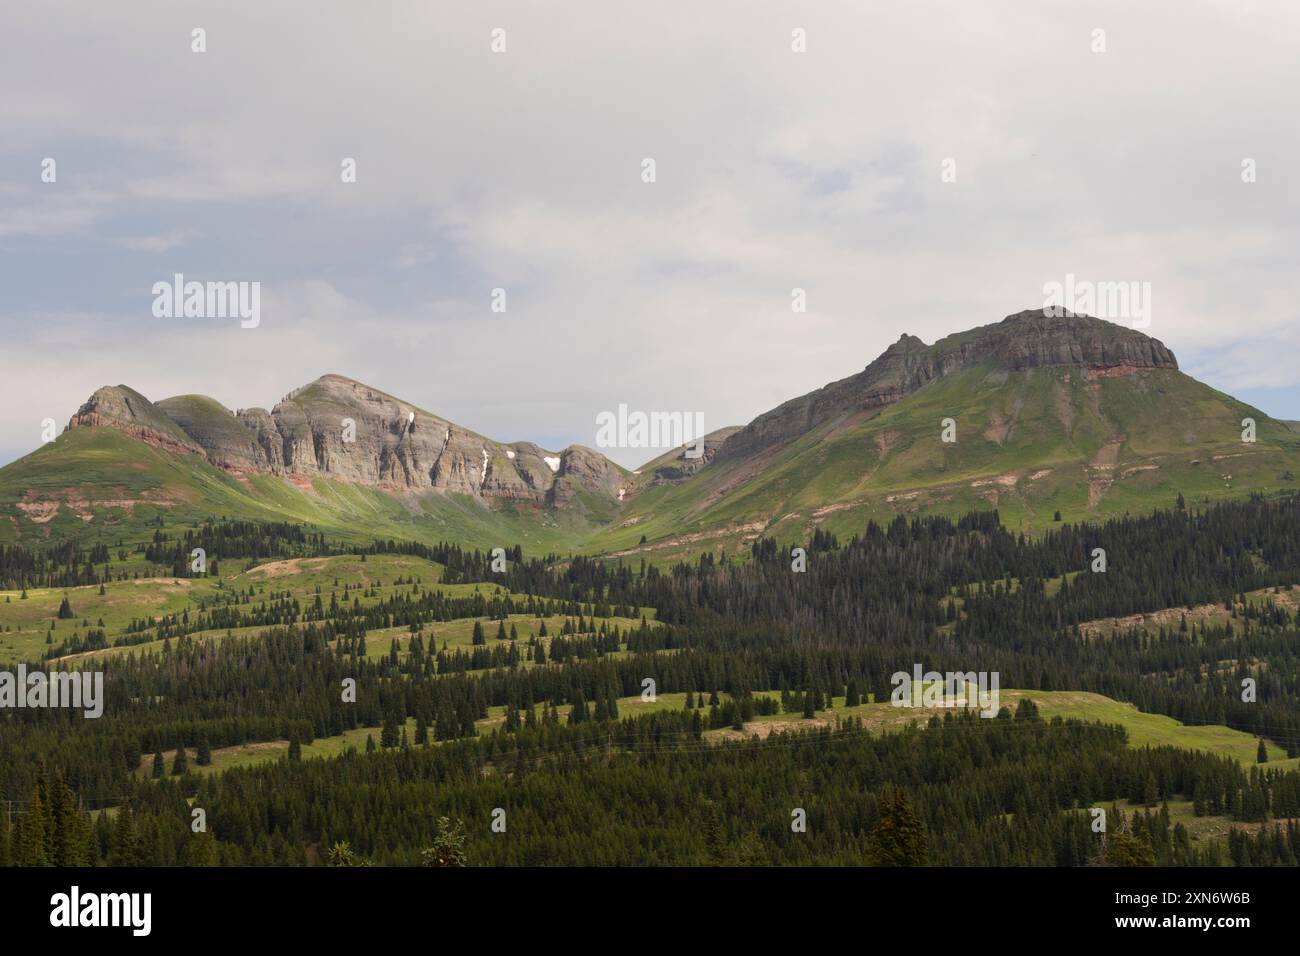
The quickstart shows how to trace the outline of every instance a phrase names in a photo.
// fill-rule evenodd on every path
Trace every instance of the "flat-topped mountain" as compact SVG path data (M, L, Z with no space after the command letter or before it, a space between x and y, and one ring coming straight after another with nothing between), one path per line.
M906 333L861 371L776 407L729 434L690 470L660 467L639 473L618 522L596 534L587 546L620 555L649 547L683 558L716 546L736 547L762 534L806 541L818 527L848 537L872 519L885 521L900 513L959 513L996 507L1007 524L1032 531L1059 520L1079 520L1172 506L1181 492L1188 501L1294 488L1300 469L1300 441L1286 425L1188 377L1166 345L1140 331L1086 316L1048 316L1036 308L928 344ZM1255 442L1242 441L1245 418L1255 421Z
M65 534L113 536L118 528L207 515L305 521L352 536L452 540L484 548L520 542L535 549L689 557L709 548L741 547L760 534L805 541L818 528L844 537L899 514L997 509L1006 524L1032 532L1059 520L1086 520L1171 506L1181 493L1188 502L1295 489L1300 467L1300 436L1292 427L1184 375L1170 349L1142 332L1085 316L1050 317L1035 309L929 343L906 333L861 371L784 403L741 427L720 428L704 437L702 455L677 448L630 472L580 444L552 452L529 442L497 442L356 380L332 373L291 392L272 408L232 409L199 394L152 401L125 385L98 388L55 441L0 470L0 541ZM1245 418L1254 422L1253 441L1243 440Z
M719 451L722 458L746 455L789 440L846 411L878 409L894 403L939 378L983 364L1011 372L1044 367L1078 367L1094 374L1116 375L1149 368L1178 369L1174 355L1162 343L1138 331L1086 316L1047 317L1041 309L1025 311L1008 317L1001 322L948 336L931 345L906 333L861 372L783 404L762 415L727 440Z

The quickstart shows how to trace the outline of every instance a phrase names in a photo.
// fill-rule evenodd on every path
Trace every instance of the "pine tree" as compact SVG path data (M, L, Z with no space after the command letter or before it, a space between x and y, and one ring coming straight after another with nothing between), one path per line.
M861 702L861 696L856 681L850 681L847 686L846 690L845 707L853 707L858 706Z
M31 867L41 867L51 865L47 849L48 828L47 809L41 793L40 787L34 789L21 825L17 858L20 866Z
M139 838L130 809L124 806L119 808L113 822L113 828L109 846L108 865L119 867L133 867L142 865L143 857Z
M160 779L166 775L165 764L164 758L161 751L156 751L154 756L152 774L153 779Z
M454 824L446 817L439 817L437 834L432 845L421 852L421 865L428 867L462 867L466 865L467 855L464 846L467 839L462 821L457 820Z
M928 839L924 825L916 814L906 793L898 788L889 785L881 794L879 804L879 817L868 834L868 862L878 866L924 866L928 858Z
M188 771L188 755L185 747L182 742L177 748L173 762L171 771L172 775L182 775Z
M13 856L13 836L8 813L0 813L0 868L7 868L14 865Z
M61 777L54 780L49 788L51 799L51 820L53 841L52 864L59 867L76 867L89 865L91 861L90 828L88 818L77 809L75 795Z
M1264 738L1260 737L1258 742L1257 755L1257 763L1262 764L1268 762L1268 756L1266 744Z
M368 867L372 865L370 860L356 853L348 842L342 841L332 845L327 855L327 865L331 867Z
M390 749L396 747L399 742L398 720L390 713L386 718L382 726L380 744L383 749Z

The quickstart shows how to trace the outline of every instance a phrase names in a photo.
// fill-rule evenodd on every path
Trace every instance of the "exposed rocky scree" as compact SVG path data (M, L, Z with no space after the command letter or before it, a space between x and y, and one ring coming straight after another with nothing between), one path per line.
M317 476L375 487L393 493L419 493L430 490L458 492L486 499L510 500L542 506L564 506L583 490L614 498L625 482L619 468L599 453L579 445L551 453L530 442L502 444L483 437L354 380L338 375L327 375L289 394L271 410L252 408L233 412L205 396L182 396L153 403L124 385L99 388L71 419L68 427L108 426L167 450L202 455L218 467L235 475L265 473L306 480ZM355 421L355 441L344 442L344 419Z
M869 411L895 403L934 380L952 372L984 364L1014 372L1038 367L1069 366L1104 375L1120 375L1153 368L1177 369L1176 357L1161 342L1135 330L1087 316L1048 317L1039 308L1009 316L1001 322L946 337L929 346L916 336L904 335L861 372L785 403L760 416L726 440L718 452L719 459L747 456L790 441L845 411Z

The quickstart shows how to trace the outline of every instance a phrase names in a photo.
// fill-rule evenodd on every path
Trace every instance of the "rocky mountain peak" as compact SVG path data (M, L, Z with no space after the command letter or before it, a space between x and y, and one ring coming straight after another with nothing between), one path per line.
M720 458L752 454L785 443L837 415L853 411L868 411L892 404L938 378L982 363L1013 372L1039 367L1072 366L1097 374L1116 375L1157 368L1177 369L1176 357L1161 342L1136 330L1084 315L1049 316L1040 308L1012 314L999 322L945 337L930 346L911 334L905 334L859 373L785 403L760 416L728 439L719 451Z
M506 500L543 507L563 506L586 490L615 498L624 481L620 469L604 456L579 445L554 453L528 442L506 444L493 441L349 377L332 372L288 393L272 410L256 407L234 411L201 394L180 396L153 403L125 385L99 389L71 420L68 427L111 427L161 447L204 456L215 466L239 477L260 473L281 475L307 488L315 476L374 487L392 493L417 495L427 491L459 493L487 501Z

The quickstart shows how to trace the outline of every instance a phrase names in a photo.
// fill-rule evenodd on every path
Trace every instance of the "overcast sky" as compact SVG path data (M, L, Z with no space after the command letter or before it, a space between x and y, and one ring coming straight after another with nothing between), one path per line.
M351 3L48 0L4 5L0 54L0 462L35 449L44 417L63 423L98 385L126 383L153 399L199 391L233 407L266 406L325 372L346 373L498 440L595 445L596 413L617 408L703 412L707 428L744 422L781 401L857 371L906 331L930 340L1042 304L1044 284L1066 279L1150 282L1153 334L1174 350L1184 370L1279 417L1300 418L1300 199L1294 171L1300 159L1300 7L1291 2L973 2L476 0ZM151 285L178 272L193 280L261 282L261 325L245 330L234 320L153 317ZM611 456L634 467L652 454L631 449ZM806 289L808 312L791 312L794 287ZM357 160L357 183L341 182L345 157ZM506 289L507 312L491 311L492 289ZM191 52L193 28L206 30L206 53ZM56 160L57 181L41 182L44 158ZM642 182L643 159L656 160L656 182ZM793 30L806 30L806 53L792 51ZM505 53L492 52L493 29L505 30ZM1244 159L1254 160L1257 182L1242 182Z

